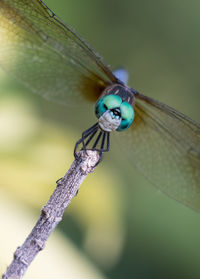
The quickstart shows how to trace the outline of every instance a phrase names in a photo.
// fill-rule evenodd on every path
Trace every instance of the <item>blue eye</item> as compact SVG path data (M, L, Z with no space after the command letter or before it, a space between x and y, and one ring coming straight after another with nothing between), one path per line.
M121 119L121 123L117 130L118 131L122 131L128 128L129 128L129 127L133 121L134 117L134 110L132 106L128 103L127 102L123 102L120 107L122 120Z
M100 118L101 115L107 111L107 107L104 103L103 98L100 98L96 104L95 107L95 113L98 119L99 118Z
M110 94L112 95L108 95L103 98L104 102L108 109L112 109L115 108L120 107L120 106L122 102L121 98L117 95Z
M102 115L108 110L110 110L114 108L120 107L120 106L122 103L122 101L120 97L116 95L112 94L99 99L95 106L95 113L98 119Z

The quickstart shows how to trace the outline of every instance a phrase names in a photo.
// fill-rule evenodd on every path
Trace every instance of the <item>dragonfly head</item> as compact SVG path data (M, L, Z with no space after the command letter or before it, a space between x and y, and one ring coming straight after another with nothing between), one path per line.
M114 94L110 94L100 98L97 102L95 108L95 113L97 117L99 120L99 125L102 130L109 132L117 130L118 131L122 131L128 128L131 124L134 118L134 111L132 106L127 102L121 100L123 99L119 96Z

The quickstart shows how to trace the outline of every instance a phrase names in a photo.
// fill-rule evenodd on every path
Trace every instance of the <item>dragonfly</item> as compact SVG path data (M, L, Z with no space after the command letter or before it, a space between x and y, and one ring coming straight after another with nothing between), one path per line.
M47 99L63 105L78 104L93 105L97 121L93 126L83 132L81 137L75 145L75 155L80 146L84 150L91 149L96 150L101 154L110 150L110 134L117 132L120 138L120 149L124 148L130 161L150 182L167 195L197 211L200 211L200 124L165 104L146 96L131 88L127 84L127 72L122 69L113 72L105 63L100 55L82 38L70 27L60 19L40 0L0 0L0 64L1 68L19 80L29 89Z

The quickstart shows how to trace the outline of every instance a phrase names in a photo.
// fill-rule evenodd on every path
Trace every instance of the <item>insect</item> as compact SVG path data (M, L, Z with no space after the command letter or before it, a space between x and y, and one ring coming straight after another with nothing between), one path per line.
M61 20L40 0L0 0L0 66L18 79L31 90L49 100L62 104L93 103L97 122L83 133L81 138L77 142L75 148L75 155L78 148L99 150L100 154L109 150L110 146L110 134L114 131L120 135L121 146L125 148L130 160L152 183L166 194L180 202L198 211L200 210L200 125L186 116L178 112L174 109L158 101L146 96L127 86L127 73L122 69L113 73L98 54L80 36Z

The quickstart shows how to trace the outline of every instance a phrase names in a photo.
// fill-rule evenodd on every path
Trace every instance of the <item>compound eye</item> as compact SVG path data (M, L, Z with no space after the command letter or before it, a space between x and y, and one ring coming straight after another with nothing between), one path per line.
M108 110L111 110L115 108L120 107L120 106L122 102L121 98L119 96L112 94L110 95L108 95L99 99L95 106L95 113L98 119L99 118Z
M107 109L106 105L104 103L103 98L100 98L96 104L95 107L95 113L98 119L99 118L100 118L103 113L105 113L105 112Z
M121 116L122 120L120 125L117 130L120 131L122 131L128 128L129 128L129 127L133 121L134 117L134 110L132 106L128 103L127 102L123 102L120 107L121 112Z
M112 95L108 95L103 98L104 102L104 103L107 107L107 108L111 110L112 109L119 107L120 107L120 106L122 102L121 98L117 95L111 94Z

